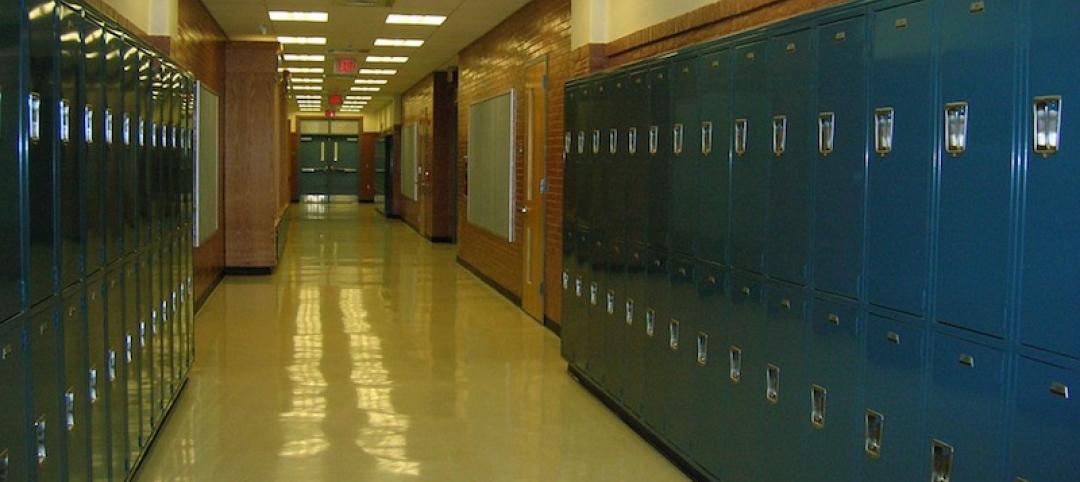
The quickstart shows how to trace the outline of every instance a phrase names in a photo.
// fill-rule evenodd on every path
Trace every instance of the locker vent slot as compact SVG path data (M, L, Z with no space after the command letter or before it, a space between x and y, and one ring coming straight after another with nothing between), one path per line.
M697 338L697 357L696 359L699 366L706 366L707 362L708 344L708 334L699 331Z
M819 153L826 156L833 153L835 133L835 114L832 112L821 112L818 118L819 134L818 138L819 142Z
M825 416L827 391L825 388L818 385L812 385L811 394L811 415L810 420L812 425L819 429L824 428L825 424Z
M627 299L625 306L625 323L628 325L632 325L634 320L634 309L635 303L633 299Z
M39 465L44 464L48 456L46 445L46 419L44 415L35 421L34 428L36 447L36 458Z
M1048 157L1058 151L1060 139L1060 113L1063 99L1059 96L1043 96L1035 98L1033 108L1034 149L1036 153L1044 157Z
M652 338L655 334L655 318L656 314L654 309L648 309L646 312L645 327L647 336Z
M74 388L69 388L67 392L64 395L65 416L66 428L69 432L73 430L75 426L75 399Z
M780 369L778 366L771 364L767 364L766 391L766 398L770 403L775 404L779 402L780 376Z
M741 379L741 371L742 351L739 347L731 346L729 352L729 379L734 383L739 383Z
M874 459L880 459L882 448L884 425L884 416L881 414L872 410L867 410L865 416L865 438L864 447L868 457Z
M879 108L875 110L875 150L880 156L884 156L892 151L893 143L894 117L894 110L889 106L884 108Z
M945 139L946 151L953 156L958 156L964 152L966 148L966 139L968 119L968 104L965 102L955 102L946 104L945 109Z
M932 440L932 473L931 482L949 482L951 479L951 474L953 462L954 448L948 444L936 439Z
M734 130L734 150L737 155L741 156L746 153L747 141L748 120L744 118L735 119Z
M669 348L674 351L677 351L679 348L680 334L680 321L672 318L669 322Z
M633 155L637 153L638 137L638 132L637 128L630 128L628 131L628 150L629 154Z
M29 135L31 141L36 142L40 140L40 126L41 104L41 98L39 93L31 92L28 99L30 114Z

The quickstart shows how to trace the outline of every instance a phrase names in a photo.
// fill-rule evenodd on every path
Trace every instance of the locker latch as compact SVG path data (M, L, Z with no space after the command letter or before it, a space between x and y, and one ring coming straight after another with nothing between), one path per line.
M773 151L776 156L781 156L784 152L786 148L787 117L784 115L773 116Z
M599 154L600 150L601 137L600 130L596 129L597 130L593 130L592 137L592 154Z
M569 275L565 270L562 274L562 284L564 291L565 291L569 290Z
M96 404L98 397L98 373L96 368L90 368L88 374L89 390L88 399L91 404Z
M70 104L66 99L62 99L59 106L60 112L60 141L66 144L70 141Z
M684 129L683 124L680 123L673 126L673 153L676 155L681 155L683 151L684 135Z
M42 416L35 421L34 426L36 446L36 459L39 465L44 464L48 455L46 445L46 416Z
M669 319L669 348L674 351L677 351L679 348L680 334L680 324L679 320L673 319Z
M113 144L113 115L110 109L107 108L104 113L104 135L106 144Z
M884 108L879 108L875 110L875 150L880 156L884 156L888 154L892 151L893 143L894 119L894 110L889 106Z
M572 136L570 132L568 130L565 134L564 141L564 154L570 154L571 148L571 140Z
M1052 382L1050 388L1051 393L1064 399L1070 399L1070 391L1068 386L1062 383L1056 382Z
M122 141L125 146L130 145L130 119L129 115L125 113L122 119Z
M701 150L703 155L707 156L711 154L713 139L713 123L707 121L702 123L701 132Z
M578 131L577 154L583 154L584 152L585 139L585 135L584 131Z
M651 155L656 155L658 151L659 131L659 126L650 126L649 133L649 150Z
M865 438L864 445L865 451L870 458L877 459L881 457L884 423L884 415L872 410L867 410L865 416Z
M731 346L729 352L729 379L734 383L739 383L741 379L741 371L742 351L739 347Z
M963 153L966 148L966 139L968 119L968 104L965 102L954 102L945 104L945 144L946 152L955 157Z
M116 381L116 354L114 350L110 350L108 354L107 361L107 378L110 383Z
M697 355L696 360L699 366L706 366L707 362L708 342L708 334L700 331L697 336Z
M41 104L41 98L39 93L35 92L31 92L28 99L30 119L29 128L29 132L30 140L35 142L40 140L40 126Z
M0 450L0 482L6 482L9 480L10 464L10 455L8 449Z
M616 302L616 296L614 290L609 290L607 293L607 311L609 315L614 315Z
M625 304L625 323L628 325L632 325L634 320L634 309L635 303L633 299L628 299Z
M778 366L771 364L767 364L766 391L766 399L772 404L776 404L779 400L780 378L780 369Z
M638 131L636 127L633 127L628 129L628 152L632 155L636 154L638 141Z
M935 438L932 442L932 473L931 482L949 482L951 478L951 473L953 462L954 448L950 445Z
M645 325L646 335L651 338L655 335L655 317L656 315L655 310L649 308L646 312Z
M735 119L734 130L734 148L736 155L742 156L746 152L747 140L748 120L744 118Z
M67 390L64 395L65 419L66 428L68 432L72 431L75 426L75 399L74 388L72 387Z
M609 129L609 154L616 154L618 149L618 129Z
M1042 96L1034 98L1033 110L1034 148L1036 152L1045 158L1056 153L1059 149L1060 135L1060 119L1062 99L1060 96Z
M590 289L589 298L591 306L598 306L598 297L599 293L598 292L599 288L596 282L590 283Z
M812 385L811 396L811 415L810 420L812 425L819 429L824 428L825 424L825 415L827 390L825 388L818 385Z
M826 156L833 152L835 130L835 114L832 112L821 112L818 117L819 135L819 153Z

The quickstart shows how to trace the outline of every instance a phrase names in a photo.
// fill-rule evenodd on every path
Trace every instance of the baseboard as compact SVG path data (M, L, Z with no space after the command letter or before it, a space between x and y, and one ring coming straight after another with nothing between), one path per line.
M362 199L358 201L358 203L363 204L374 204L374 200L372 199Z
M224 271L218 273L214 280L211 283L209 287L200 297L195 300L194 312L196 313L200 310L207 300L218 287L223 280L225 275Z
M223 270L225 275L245 276L261 276L273 274L274 267L227 267Z
M453 237L447 236L436 236L428 239L433 243L446 244L450 244L454 243Z
M477 268L458 256L456 259L458 263L482 281L498 292L517 306L521 307L521 298L506 288L498 284L494 280L478 270Z
M561 325L555 322L550 317L544 316L543 322L543 326L553 333L561 338Z

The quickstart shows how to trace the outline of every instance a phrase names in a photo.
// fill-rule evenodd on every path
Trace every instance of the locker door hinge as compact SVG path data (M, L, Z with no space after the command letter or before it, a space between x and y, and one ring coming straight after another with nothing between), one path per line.
M548 190L548 184L546 176L545 178L540 179L540 194L543 195L547 194Z

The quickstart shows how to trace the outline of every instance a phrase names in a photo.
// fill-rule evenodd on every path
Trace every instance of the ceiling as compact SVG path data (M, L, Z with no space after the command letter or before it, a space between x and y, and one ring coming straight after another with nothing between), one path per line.
M326 62L286 62L286 66L323 67L326 73L322 94L345 94L369 95L373 97L364 112L376 112L431 72L455 65L458 52L497 25L530 0L394 0L391 8L351 6L345 0L204 0L205 4L231 40L276 40L277 36L327 36L327 46L285 45L284 53L326 54ZM397 69L397 74L389 77L363 76L390 80L378 93L349 92L357 75L345 79L333 75L333 51L356 58L361 68ZM385 19L389 13L446 15L448 19L440 27L387 25ZM268 16L269 10L302 11L323 11L329 13L329 21L325 23L291 22L271 22ZM426 40L420 48L393 47L374 47L376 37L419 39ZM366 64L365 57L369 55L408 56L410 60L404 64ZM294 77L312 77L317 75L295 73ZM291 102L291 109L296 110L296 102Z

